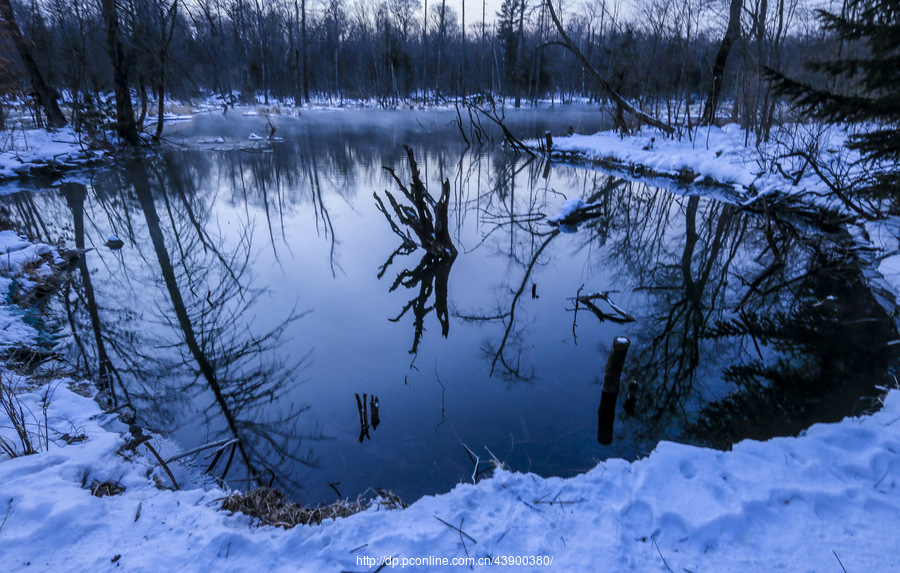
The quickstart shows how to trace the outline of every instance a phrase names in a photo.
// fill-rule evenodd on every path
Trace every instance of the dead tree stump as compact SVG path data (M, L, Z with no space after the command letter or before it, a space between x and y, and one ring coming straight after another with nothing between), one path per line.
M623 369L625 360L630 343L629 339L624 337L617 337L614 341L607 361L598 414L598 442L603 445L608 445L612 443L616 409L616 403L618 398L621 374Z
M394 232L403 239L405 245L416 245L424 249L429 255L438 260L454 260L458 253L451 239L448 221L448 209L450 193L450 184L448 179L443 182L439 199L435 200L426 188L422 181L413 151L410 147L405 146L412 175L412 182L409 188L404 185L392 168L386 166L382 167L391 175L403 194L412 206L400 204L389 191L385 192L393 212L400 224L409 230L405 231L396 224L378 194L374 194L378 208L385 216Z

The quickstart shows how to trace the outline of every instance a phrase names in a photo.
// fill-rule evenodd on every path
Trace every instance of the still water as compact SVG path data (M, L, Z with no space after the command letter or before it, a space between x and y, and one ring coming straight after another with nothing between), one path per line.
M663 439L725 447L737 440L795 433L813 423L860 412L892 377L896 359L888 343L898 337L893 322L869 292L845 234L795 215L767 216L681 190L665 190L596 170L554 165L493 146L465 147L451 112L322 111L272 120L282 141L250 140L250 133L266 134L266 118L216 114L170 127L170 150L4 197L1 201L20 230L40 240L91 249L50 307L57 356L84 375L105 381L116 404L133 403L141 424L172 437L187 449L212 442L229 441L210 471L232 483L243 488L250 474L283 487L298 501L314 504L385 487L409 501L485 475L493 458L514 470L569 477L609 457L640 458ZM372 196L396 189L384 165L409 183L404 144L412 146L429 189L436 195L444 178L451 182L450 225L459 256L450 265L425 269L422 250L405 254ZM622 382L634 381L634 414L625 414L620 401L612 445L597 444L597 414L605 363L614 337L631 340ZM595 110L524 112L508 118L520 137L599 129L604 119ZM558 234L546 221L574 196L602 204L589 220ZM605 293L614 306L597 299L598 314L573 303L577 294ZM198 466L213 464L211 449L194 458ZM106 245L111 233L125 242L119 250Z

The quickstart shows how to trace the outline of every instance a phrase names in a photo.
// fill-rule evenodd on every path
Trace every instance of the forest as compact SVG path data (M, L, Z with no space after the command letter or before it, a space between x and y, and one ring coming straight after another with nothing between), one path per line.
M607 101L610 89L635 104L637 108L668 123L689 125L705 120L735 121L764 136L783 111L765 74L767 69L819 87L829 86L828 78L803 66L810 54L825 60L858 52L859 42L845 42L826 29L810 0L590 0L582 1L504 0L494 13L485 1L469 0L452 6L443 0L55 0L1 1L4 22L0 79L3 100L30 102L38 125L50 99L60 98L77 130L122 113L133 113L140 127L162 109L165 98L183 101L215 97L224 107L236 103L300 105L314 101L340 104L349 100L369 100L378 105L438 103L485 93L508 98L512 106L538 102ZM116 110L112 95L118 86L132 95L134 111ZM848 1L826 7L843 16L860 9L862 3ZM581 60L561 39L560 26L586 61ZM586 62L602 77L608 88L603 89L586 67ZM728 102L727 109L717 109L719 100ZM58 124L51 111L47 121Z

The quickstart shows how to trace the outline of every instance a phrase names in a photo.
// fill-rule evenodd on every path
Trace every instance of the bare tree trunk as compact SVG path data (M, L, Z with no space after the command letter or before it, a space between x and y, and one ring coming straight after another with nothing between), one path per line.
M438 102L440 95L440 81L442 74L442 67L443 45L445 30L445 22L446 0L442 0L440 11L438 26L439 26L438 35L437 68L435 74L435 103Z
M524 22L525 0L521 0L519 17L516 65L515 76L513 88L515 91L515 100L514 107L519 108L521 104L521 83L524 35Z
M467 92L467 83L466 81L467 75L466 34L465 27L466 23L465 4L465 0L461 0L461 8L462 12L461 19L461 39L462 61L460 65L459 80L459 86L458 90L461 96L465 99Z
M178 0L174 0L169 13L170 20L168 33L161 40L159 57L160 73L158 88L158 100L157 123L154 138L158 140L162 136L164 124L164 114L165 92L166 76L168 56L168 52L173 36L175 24L177 17ZM161 14L161 23L164 25L165 21Z
M67 122L57 102L57 95L53 89L46 84L40 71L32 55L29 40L24 37L15 19L10 0L0 0L0 15L7 24L6 28L12 39L23 63L30 77L32 87L47 118L48 126L56 128L65 127Z
M708 125L714 122L716 115L723 85L725 68L729 54L734 43L740 35L740 19L743 6L743 0L731 0L727 28L718 52L714 61L712 72L712 81L701 120L702 124Z
M621 118L622 112L626 111L648 125L659 128L668 134L674 133L675 129L671 126L655 118L640 110L635 108L613 89L578 48L565 31L552 5L552 0L545 0L551 17L561 37L569 50L578 58L582 65L594 78L601 88L616 105L617 127L624 130L625 126Z
M423 92L423 100L427 101L427 70L429 61L427 47L427 27L428 5L428 0L424 0L423 20L422 37L422 58L423 62L422 69L422 79L421 83Z
M136 146L140 144L140 140L137 130L128 82L128 75L123 48L119 36L119 26L117 8L114 0L100 0L107 33L107 45L108 53L113 70L117 117L117 133L129 146Z
M303 90L304 99L308 103L310 102L309 81L309 48L307 32L306 17L306 0L301 0L301 40L303 56L303 70L302 74Z

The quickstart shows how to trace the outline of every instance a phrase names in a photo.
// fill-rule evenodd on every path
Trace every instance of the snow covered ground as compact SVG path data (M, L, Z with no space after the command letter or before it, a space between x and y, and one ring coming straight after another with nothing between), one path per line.
M712 126L700 127L680 139L667 138L660 130L645 128L640 134L623 138L616 132L606 131L590 135L576 135L554 139L551 158L593 163L639 177L649 176L659 179L670 179L682 185L701 184L731 188L742 201L754 201L759 197L777 192L789 194L803 194L806 200L838 206L838 202L831 198L828 187L795 151L799 150L816 158L826 167L849 178L853 173L851 165L860 158L858 153L845 149L847 131L839 127L816 127L800 124L792 124L773 129L770 141L757 143L735 124L728 124L721 128ZM541 142L533 141L529 145L539 147Z
M100 571L117 567L132 571L390 571L493 570L497 565L519 571L669 571L676 572L761 571L886 571L900 568L895 546L900 523L900 388L886 391L883 408L875 414L812 427L801 436L760 442L746 441L725 452L663 442L647 458L632 463L612 459L573 479L549 478L498 470L492 478L458 486L449 493L422 498L404 510L386 510L378 506L348 518L289 529L256 527L252 518L219 510L225 491L198 478L194 469L173 464L182 490L173 492L170 480L144 446L128 451L128 427L84 395L86 388L62 379L37 385L5 369L0 374L5 385L19 390L13 404L19 407L37 454L13 457L0 453L0 571ZM677 157L667 142L643 140L609 141L601 135L556 142L560 151L567 146L600 156L615 144L622 162L640 160L656 170L679 170L687 160L699 176L713 173L744 187L760 180L737 154L732 162L724 149L715 162L702 151ZM0 249L7 261L0 287L7 291L31 254L52 259L53 252L8 233L0 233ZM27 344L35 334L12 306L0 304L0 345ZM896 227L872 227L871 238L892 254L898 250ZM20 439L0 410L0 435L9 447L22 452ZM885 280L897 291L900 275L882 267ZM157 449L173 447L156 438ZM115 493L98 498L91 491ZM645 158L640 152L658 150Z
M103 156L103 152L89 149L82 136L70 127L54 130L32 129L13 129L0 133L0 181L19 177L41 168L60 169L73 168L93 162Z

